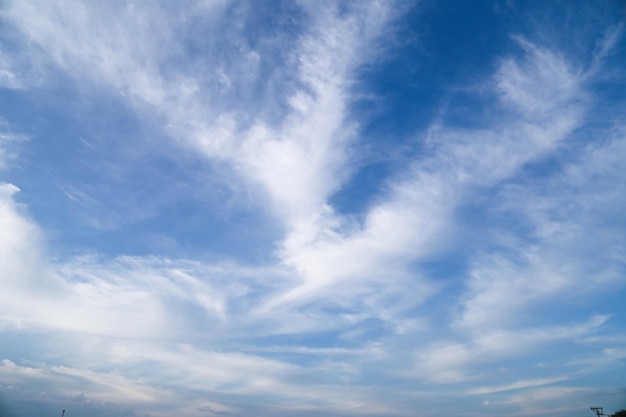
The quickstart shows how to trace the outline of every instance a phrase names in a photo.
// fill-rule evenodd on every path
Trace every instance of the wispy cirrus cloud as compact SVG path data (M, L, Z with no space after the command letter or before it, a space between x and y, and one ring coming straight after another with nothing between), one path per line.
M18 47L14 57L0 59L0 82L25 67L24 57L34 57L25 74L46 74L45 80L20 79L20 88L66 88L82 100L122 107L121 129L67 142L64 164L83 163L72 173L55 172L55 190L74 203L95 246L77 244L72 253L50 247L53 236L21 202L33 193L21 185L29 177L19 176L0 186L0 228L1 330L16 337L29 353L7 352L0 376L2 385L39 386L48 402L79 398L116 403L152 415L204 413L222 415L411 415L421 400L450 411L449 397L470 398L503 415L541 415L547 407L596 390L571 388L602 372L588 358L624 361L617 339L601 337L620 324L615 308L581 301L587 296L623 289L623 191L624 128L620 120L597 123L604 92L597 84L616 82L604 76L622 37L619 26L600 39L583 64L565 51L527 35L508 38L507 53L492 58L490 74L465 90L478 103L469 124L460 123L444 111L426 130L401 133L418 148L381 180L377 195L355 214L346 214L332 201L356 177L366 123L355 110L354 99L362 94L361 68L385 57L385 36L395 37L406 7L377 1L282 4L268 9L242 1L213 1L176 5L150 3L96 5L71 1L59 2L9 3L1 14ZM200 222L233 210L231 222L241 228L261 229L271 223L272 233L259 238L268 255L252 265L235 248L216 254L180 251L178 226L199 229L189 246L220 238L213 223ZM114 247L131 239L144 240L149 248L167 248L167 238L177 253L126 253ZM15 147L0 143L0 166ZM107 238L115 255L100 253ZM78 173L99 174L81 182ZM550 352L558 348L566 351L560 359ZM130 126L139 119L145 131Z
M584 323L572 324L568 326L554 326L528 327L519 329L493 330L483 327L479 335L471 335L462 341L423 348L416 355L416 370L420 374L436 383L451 383L475 380L480 378L479 370L482 362L498 363L510 358L522 356L526 353L562 341L570 341L589 334L604 324L609 317L597 316Z
M436 127L431 131L429 140L433 143L432 152L414 163L404 175L390 184L390 192L384 202L371 208L366 214L362 225L350 226L346 220L327 209L317 235L311 242L303 241L302 233L286 237L284 258L304 276L304 285L283 296L282 300L314 293L316 289L333 282L357 277L361 282L370 275L394 274L392 266L426 258L440 243L440 236L444 236L456 209L463 206L469 198L486 187L493 187L510 178L527 164L547 155L578 126L584 110L583 80L562 58L543 49L524 43L528 55L520 60L504 60L494 78L495 85L494 98L510 105L491 126L477 131L443 127ZM545 109L535 113L534 99L541 101ZM540 93L542 97L535 97L532 91ZM429 292L427 285L423 285L423 291ZM401 274L395 273L394 282Z

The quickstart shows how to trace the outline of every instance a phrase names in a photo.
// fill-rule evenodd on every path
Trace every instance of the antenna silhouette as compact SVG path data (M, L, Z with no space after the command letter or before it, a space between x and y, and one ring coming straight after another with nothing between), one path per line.
M601 407L593 406L589 408L593 411L595 412L598 417L603 416L607 416L607 414L605 414L601 411L603 411L603 407Z

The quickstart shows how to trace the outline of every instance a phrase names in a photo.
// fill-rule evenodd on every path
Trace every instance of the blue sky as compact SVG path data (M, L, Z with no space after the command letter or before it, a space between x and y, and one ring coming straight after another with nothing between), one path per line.
M254 416L590 416L592 404L611 412L626 408L626 77L626 9L621 1L238 1L7 1L0 5L0 406L3 416L65 415L69 417Z

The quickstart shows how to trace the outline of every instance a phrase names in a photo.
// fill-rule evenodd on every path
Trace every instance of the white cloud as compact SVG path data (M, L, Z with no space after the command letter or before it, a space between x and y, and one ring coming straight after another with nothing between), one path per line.
M179 345L169 348L157 347L153 344L122 340L114 343L108 357L100 359L91 365L97 368L103 364L113 365L116 370L108 372L87 370L70 366L52 366L40 364L19 365L4 359L0 368L0 384L7 384L19 389L24 386L35 387L47 396L85 396L88 401L110 401L119 405L132 406L136 409L162 416L152 404L165 402L181 412L210 405L214 409L236 413L245 412L247 407L269 407L283 412L309 410L326 410L330 412L359 413L365 411L383 413L394 410L374 396L370 389L361 387L336 386L336 378L344 379L338 372L350 372L349 367L326 369L308 369L256 356L196 349L187 345ZM103 339L99 342L110 347L112 339ZM138 375L137 368L148 369ZM209 401L216 397L222 397L222 401ZM328 375L320 378L320 371ZM102 346L96 350L102 354Z
M505 385L485 387L475 388L468 391L468 395L480 395L492 393L496 392L507 391L540 386L548 385L567 380L567 377L556 377L554 378L535 379L529 380L523 380L517 381L513 383Z
M367 385L372 378L402 378L415 386L479 381L486 386L468 391L475 396L556 384L566 377L528 378L493 386L480 371L558 343L578 341L601 329L609 315L589 313L587 322L564 325L532 312L562 298L623 286L624 239L619 230L596 223L599 217L618 220L626 202L617 184L626 183L621 165L625 154L623 132L618 132L578 158L562 163L563 172L540 182L525 173L571 142L594 104L586 84L599 72L575 68L563 54L518 38L523 54L502 59L487 85L496 117L484 119L480 129L446 125L445 117L430 128L423 152L406 169L388 180L384 193L357 218L342 215L328 201L350 177L359 128L348 114L357 69L380 51L367 52L393 21L395 7L385 2L360 2L345 8L331 2L302 4L309 27L286 42L276 65L276 45L252 46L244 37L241 22L219 39L237 52L219 51L212 62L194 61L182 70L172 63L187 54L182 45L196 35L180 31L190 19L199 19L211 34L221 32L216 22L232 11L242 20L252 11L225 1L198 3L190 10L164 10L159 4L113 5L39 1L11 3L4 15L32 47L29 52L73 77L82 88L108 90L166 130L174 141L226 166L223 181L245 182L249 188L259 187L257 205L267 207L283 225L284 236L275 243L278 266L248 267L226 262L206 263L165 257L77 256L61 261L44 260L39 228L16 201L16 186L0 184L0 277L3 283L0 314L5 329L19 328L32 335L43 329L77 336L64 365L3 363L3 382L28 384L26 378L63 382L71 396L89 391L94 399L132 403L179 402L186 394L192 397L184 412L241 413L234 399L247 398L265 405L275 400L285 410L332 410L340 414L404 412ZM460 237L457 213L475 200L490 206L489 213L506 213L530 226L530 236L510 238L497 227L486 231L485 242L469 254L471 272L452 284L435 280L415 265L457 248ZM423 305L448 284L463 286L435 307L441 317L425 312ZM97 204L86 191L63 185L68 197ZM13 76L15 62L0 61L0 84ZM545 399L571 396L572 392L560 387L548 387ZM272 91L266 103L252 98L260 83ZM605 346L604 355L614 361L623 359L623 350ZM367 321L375 322L376 344L368 340ZM598 56L605 56L617 40L609 36ZM515 393L506 402L490 401L489 406L520 403ZM311 335L319 335L319 347L306 346ZM308 362L298 365L288 355L306 356ZM0 145L0 169L9 153ZM210 401L219 394L233 402ZM201 47L218 50L217 40ZM352 348L335 347L339 340Z
M535 45L522 38L517 38L518 42L529 58L521 62L510 58L502 62L496 80L497 85L502 93L502 99L505 103L513 105L522 113L536 119L549 119L555 112L562 113L570 107L579 105L580 101L585 98L581 89L581 83L584 79L582 71L569 65L566 58L558 53Z
M7 282L5 294L7 301L4 307L5 319L18 316L22 327L44 327L119 337L133 337L157 339L187 338L208 323L217 328L228 326L229 322L239 323L250 307L246 298L252 293L273 286L262 282L268 278L281 279L282 271L273 269L247 268L227 264L205 265L196 262L163 258L140 258L124 257L108 260L87 256L75 258L65 263L23 262L26 255L17 258L15 249L9 258L15 261L15 265L31 265L35 270L29 274L39 278L28 283L26 272L20 270L4 276L14 277L13 282ZM31 245L23 250L25 254L35 253ZM40 286L46 286L46 291L37 291ZM19 216L14 223L25 222Z
M12 166L19 160L18 155L15 149L18 144L27 140L26 136L11 132L6 122L0 118L0 172Z
M570 386L555 386L553 387L543 387L539 389L530 390L514 394L501 401L492 401L490 406L505 405L512 405L517 406L520 410L515 414L522 416L536 416L545 415L548 413L572 413L582 409L587 412L589 406L600 393L595 389L586 387Z
M14 184L0 183L0 228L1 232L0 237L0 278L5 289L15 286L19 288L27 285L37 279L38 266L40 262L39 248L40 242L40 233L36 225L27 218L24 207L15 201L14 197L19 190ZM8 291L3 291L2 297L4 306L8 305L10 301Z
M82 368L75 368L63 366L48 366L39 364L27 365L19 365L9 360L5 359L0 362L0 383L10 388L14 391L29 387L30 390L15 397L24 397L32 401L34 394L38 397L39 401L63 399L65 404L79 402L89 404L93 406L101 405L105 403L148 408L156 401L165 401L175 403L182 399L168 390L155 387L141 380L129 378L114 373L93 371Z
M313 20L312 27L300 38L292 59L298 63L295 69L299 86L288 97L291 110L278 130L272 130L263 123L258 123L249 130L241 154L233 155L251 181L260 183L267 192L277 213L284 219L294 236L290 239L308 241L317 233L318 222L323 222L328 212L327 199L345 180L348 170L349 159L347 146L355 140L355 129L346 118L346 109L350 96L354 70L369 57L362 53L382 31L392 12L391 6L376 2L362 2L351 6L351 14L341 15L338 5L308 6L307 10Z
M492 365L514 358L525 356L540 349L545 349L556 342L563 341L572 341L587 335L602 326L609 317L603 316L595 316L586 322L574 324L567 326L547 326L500 330L485 326L481 327L479 334L467 335L462 342L452 342L423 347L415 354L416 360L415 367L412 371L421 377L426 378L436 383L447 384L473 380L479 380L487 376L480 373L485 365Z
M532 242L515 239L508 243L503 240L504 253L476 259L460 324L467 327L490 325L509 324L519 319L523 311L559 297L584 297L592 293L609 289L624 284L620 272L625 260L620 250L625 244L622 234L614 227L604 227L596 220L611 218L619 222L619 214L626 203L621 193L616 191L615 184L621 184L625 179L620 166L625 153L623 133L619 132L598 148L590 150L581 158L566 166L564 172L542 185L531 182L513 186L504 193L504 201L500 208L503 212L513 211L527 220L533 234Z
M0 55L0 87L5 88L15 89L21 87L21 83L19 77L15 75L11 68L2 55Z
M386 200L370 209L362 225L352 226L328 207L314 218L299 224L286 239L282 256L304 279L303 285L272 301L273 305L316 294L327 285L347 280L384 282L399 281L405 264L418 259L423 259L441 247L455 210L482 187L492 187L516 174L526 164L547 155L582 122L584 95L580 79L562 57L527 43L528 53L521 59L504 61L496 76L496 97L512 101L514 106L498 120L491 121L492 126L478 131L441 127L431 130L430 139L434 148L430 154L418 160L402 178L392 183ZM417 284L415 293L432 294L428 284ZM535 113L533 100L546 101L545 109ZM321 298L329 298L331 290L322 292ZM418 295L417 302L423 298Z

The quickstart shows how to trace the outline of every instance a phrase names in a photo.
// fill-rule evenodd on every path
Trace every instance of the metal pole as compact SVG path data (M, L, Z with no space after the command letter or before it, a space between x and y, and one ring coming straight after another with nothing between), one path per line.
M598 417L606 415L602 412L603 408L604 407L591 406L590 409L595 412Z

